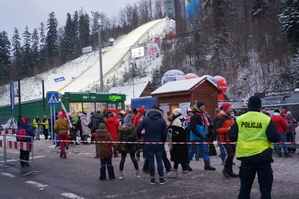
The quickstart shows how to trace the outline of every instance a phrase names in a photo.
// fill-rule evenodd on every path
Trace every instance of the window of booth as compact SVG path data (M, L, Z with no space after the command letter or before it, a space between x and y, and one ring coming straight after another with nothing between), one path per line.
M122 103L121 102L117 102L117 109L122 109Z
M95 111L95 103L94 102L88 103L84 102L83 105L83 112L89 112L90 113Z
M96 103L96 110L100 110L108 108L107 107L107 103L103 103L99 102L100 103Z
M108 103L108 109L116 109L116 104L114 103Z
M73 112L77 112L81 111L82 113L82 103L71 103L69 104L70 108L70 111Z

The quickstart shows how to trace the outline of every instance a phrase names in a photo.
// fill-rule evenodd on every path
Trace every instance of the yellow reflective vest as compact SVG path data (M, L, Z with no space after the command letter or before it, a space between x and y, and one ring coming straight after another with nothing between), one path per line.
M272 144L268 139L266 134L266 130L271 120L271 118L261 112L249 111L249 112L240 116L236 119L236 122L238 126L238 137L236 150L236 154L237 158L246 157L252 156L260 153L270 147L273 148Z

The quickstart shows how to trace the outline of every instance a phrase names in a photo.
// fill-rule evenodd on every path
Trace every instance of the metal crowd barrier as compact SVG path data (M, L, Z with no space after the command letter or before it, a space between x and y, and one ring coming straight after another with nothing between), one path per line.
M15 166L15 165L8 163L8 159L11 160L13 160L20 161L20 159L8 155L7 149L9 148L12 149L16 149L20 150L29 151L31 152L31 155L28 161L24 160L21 161L29 163L30 163L30 165L31 171L30 171L22 175L25 176L26 176L33 173L43 173L42 171L38 171L34 169L34 145L33 138L30 136L22 136L11 134L0 134L3 138L3 140L0 140L0 147L3 147L3 155L1 156L3 159L2 164L0 164L0 167L6 167ZM16 141L16 137L24 137L31 138L32 142L28 142ZM12 139L8 139L6 138L14 138Z

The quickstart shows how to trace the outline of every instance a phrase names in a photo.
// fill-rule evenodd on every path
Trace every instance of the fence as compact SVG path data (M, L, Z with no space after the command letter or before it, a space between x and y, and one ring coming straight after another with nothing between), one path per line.
M8 159L13 160L20 161L20 159L12 156L7 151L8 148L13 150L15 149L19 150L30 151L31 153L31 158L27 161L28 160L23 160L21 161L25 162L32 165L30 167L31 169L32 170L22 175L26 176L33 173L43 173L42 171L38 171L34 169L34 145L33 138L30 136L22 136L11 134L16 131L14 130L10 130L8 131L1 131L0 136L2 136L4 140L0 140L0 147L3 147L3 155L1 156L0 157L3 158L3 162L0 166L0 167L4 167L15 166L12 164L8 163ZM13 141L17 138L15 137L24 137L31 138L32 142L27 142Z

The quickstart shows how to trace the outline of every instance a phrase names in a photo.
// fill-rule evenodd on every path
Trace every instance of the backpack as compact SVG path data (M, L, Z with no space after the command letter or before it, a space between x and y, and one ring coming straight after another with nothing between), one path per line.
M27 132L26 129L22 128L18 130L16 134L17 135L16 140L19 141L23 141L27 139L27 137L19 137L22 136L27 136Z
M136 142L136 139L132 136L134 135L128 135L126 139L126 142ZM125 143L125 147L128 149L132 149L133 148L135 144Z

